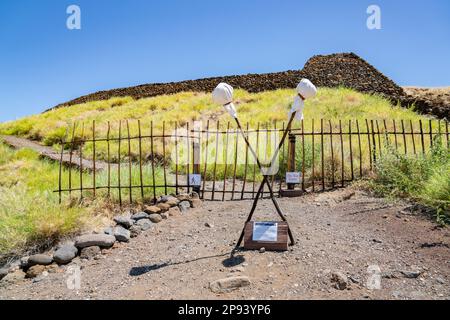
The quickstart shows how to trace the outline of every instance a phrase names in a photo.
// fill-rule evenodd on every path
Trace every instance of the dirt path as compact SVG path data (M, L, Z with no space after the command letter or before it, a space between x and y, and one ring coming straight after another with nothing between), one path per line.
M344 200L349 190L339 190L332 192L292 199L281 199L280 204L286 213L298 243L287 252L281 253L275 252L241 251L230 261L229 256L251 205L251 201L205 202L203 207L164 221L125 244L104 252L99 260L75 260L71 265L81 265L81 287L78 291L67 289L67 265L57 273L51 273L41 281L24 280L8 287L0 287L0 299L219 299L223 298L240 299L450 299L450 232L421 216L410 214L404 211L407 204L395 204L357 192L351 199ZM226 294L215 294L209 288L209 282L226 277L231 274L250 276L251 285ZM381 289L371 290L366 289L367 271L368 265L378 265L382 272ZM350 277L348 290L337 290L331 282L331 274L339 271ZM262 200L255 216L258 220L276 218L269 200Z
M27 139L14 136L0 136L0 140L2 140L8 145L13 148L18 149L25 148L29 148L35 151L45 158L55 161L59 162L61 159L61 153L57 151L51 147L42 145L36 142ZM80 168L80 156L78 152L74 151L72 155L72 160L70 157L69 152L65 152L63 155L62 161L64 165L69 166ZM94 171L94 164L92 160L82 159L82 165L84 170ZM108 166L107 162L96 160L96 171L106 170ZM115 168L117 166L115 164L111 164L111 168Z

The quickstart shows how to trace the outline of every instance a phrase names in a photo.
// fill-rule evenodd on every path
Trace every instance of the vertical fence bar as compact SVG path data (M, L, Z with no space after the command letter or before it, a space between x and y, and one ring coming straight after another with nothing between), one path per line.
M302 141L302 180L301 184L302 188L302 191L305 191L305 144L304 125L304 121L302 118L301 123Z
M121 139L121 132L122 122L120 119L119 124L118 143L118 185L119 203L121 207L122 205L121 186Z
M446 122L446 133L447 149L449 149L450 148L450 144L449 131L449 123L448 121L444 121Z
M253 170L253 177L252 194L252 198L254 197L255 191L256 173L256 159L254 159ZM258 121L257 125L257 129L256 134L257 132L256 141L256 153L259 157L259 138L260 124Z
M246 182L247 176L248 157L248 146L249 145L245 144L245 159L244 176L243 183L241 193L241 201L244 197L244 194ZM250 142L249 125L248 121L246 124L246 134L248 138L249 144Z
M196 174L200 174L200 139L197 140L199 141L195 141L195 138L191 139L193 140L192 145L193 143L193 173ZM200 185L195 185L197 186L193 186L192 190L198 194L200 197Z
M92 131L93 149L93 196L95 199L96 195L96 147L95 124L95 120L93 120L92 127Z
M398 141L397 136L396 123L394 118L393 123L394 135L395 145L395 149L397 152L398 146Z
M61 141L61 149L59 165L58 185L59 200L59 204L63 203L62 202L62 166L64 151L65 142L65 138L62 138Z
M381 158L382 155L382 149L381 138L379 126L378 120L375 120L376 124L377 132L378 141L379 149L379 154Z
M390 138L389 138L387 126L386 119L383 119L384 131L385 141L386 145L390 146Z
M85 142L84 139L84 121L82 124L82 128L80 146L80 154L79 152L80 160L79 158L80 166L80 197L82 200L83 196L83 160L82 162L83 156L83 146Z
M296 135L292 134L289 134L288 156L287 170L288 172L292 172L296 171L295 159L296 153ZM295 186L296 185L292 183L288 183L287 186L288 190L294 190Z
M376 164L377 160L376 143L375 132L374 127L374 123L372 119L371 121L371 128L372 138L373 156L373 163Z
M127 131L128 150L129 174L129 198L130 204L133 202L132 197L132 168L131 149L131 139L130 132L129 121L128 120L126 121Z
M229 135L230 127L230 123L228 120L227 127L226 136L225 151L225 155L224 166L225 164L224 171L223 189L222 194L222 201L226 200L225 199L226 183L227 174L228 162L228 153Z
M271 178L272 178L271 181L271 187L273 191L274 182L275 178L275 174L273 174ZM275 134L274 136L276 136L277 128L277 123L275 120L274 126ZM275 139L274 139L273 143L275 150L277 147L277 142L279 142Z
M443 143L441 132L441 121L442 120L438 119L438 135L440 139L441 142L440 143L442 147L442 141Z
M414 155L416 155L416 148L414 134L414 130L412 120L410 120L410 122L411 136L412 142Z
M331 162L332 180L332 188L336 187L335 186L335 166L334 157L333 138L333 133L331 120L329 120L330 138L331 157Z
M281 194L282 188L283 177L280 174L279 189L279 194ZM285 145L284 143L282 147L283 161L287 161L286 156L285 149ZM285 123L283 120L282 125L282 135L284 134L285 128Z
M321 133L320 131L321 139L321 171L322 187L323 192L325 189L325 180L324 161L324 130L323 119L321 119Z
M312 119L311 127L311 131L312 149L312 177L311 175L312 190L314 193L315 189L315 132L314 123L314 119Z
M175 182L176 194L179 194L178 189L179 185L178 180L178 159L178 124L176 120L175 125Z
M72 163L73 155L74 143L76 126L76 122L74 122L72 132L72 137L70 145L69 160L69 169L68 167L69 173L69 196L71 196L72 190Z
M107 134L107 172L108 178L107 176L108 192L108 198L110 198L111 192L111 163L110 144L110 122L108 121L107 127L108 125Z
M151 156L151 161L152 177L153 197L153 202L156 203L156 188L155 169L155 159L154 146L154 142L153 121L151 121L150 124L150 128Z
M352 182L354 179L354 171L353 160L352 135L352 127L351 120L349 120L349 143L350 155L350 159L351 177Z
M430 144L430 148L434 147L433 146L433 138L432 125L432 121L433 120L429 119L429 130Z
M167 185L168 184L167 181L167 165L166 146L166 138L165 131L166 133L165 126L165 121L163 121L162 126L162 130L163 148L163 171L164 187L164 191L166 196L168 194Z
M344 187L344 183L345 177L344 178L345 173L344 168L344 147L342 129L342 122L343 121L339 120L339 133L340 137L341 155L341 187Z
M420 133L421 139L422 153L425 154L425 146L424 141L423 130L422 121L420 118L419 123Z
M235 148L234 163L233 180L232 191L231 200L235 199L234 198L235 189L236 177L237 168L238 152L238 141L239 137L237 129L235 132L236 141L235 142Z
M219 120L217 121L216 134L215 155L214 167L213 172L213 180L212 191L211 200L214 200L215 190L216 173L217 169L217 164L219 149L218 151L219 141L219 131L220 125Z
M187 161L186 166L186 171L187 189L187 193L190 193L190 181L189 176L190 158L190 137L189 122L186 122L186 144L187 150L186 157Z
M368 121L369 120L365 119L367 133L368 145L369 162L370 166L370 171L374 170L373 169L372 156L372 147L371 142L370 131Z
M208 161L208 155L209 137L209 126L210 122L208 118L206 126L206 133L205 152L204 167L202 181L202 198L206 197L205 196L206 178L207 169Z
M406 156L407 153L407 143L405 130L404 121L402 118L401 123L402 132L404 147L404 152Z
M359 177L362 178L363 165L363 161L361 140L360 132L359 121L360 120L356 119L357 132L358 140L359 158Z

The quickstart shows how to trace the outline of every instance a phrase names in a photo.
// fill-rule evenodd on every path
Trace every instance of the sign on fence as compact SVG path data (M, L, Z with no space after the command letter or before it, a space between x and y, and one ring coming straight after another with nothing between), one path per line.
M299 172L286 172L286 183L293 184L298 184L300 183L301 173Z

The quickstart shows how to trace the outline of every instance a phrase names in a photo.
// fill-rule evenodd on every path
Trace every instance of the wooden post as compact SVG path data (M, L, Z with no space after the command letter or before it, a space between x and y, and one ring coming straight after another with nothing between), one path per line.
M287 169L288 172L292 172L295 171L295 152L296 136L292 134L289 134L288 158ZM288 190L294 190L295 186L295 184L291 183L287 183L287 186Z
M187 148L186 157L187 162L186 165L186 170L187 188L187 193L190 193L190 182L189 178L190 158L190 137L189 122L186 122L186 150Z
M429 119L429 128L430 144L431 149L433 146L433 138L432 125L432 121L433 120Z
M193 173L196 174L200 174L200 145L199 141L193 141ZM200 195L200 185L196 186L193 186L193 191Z

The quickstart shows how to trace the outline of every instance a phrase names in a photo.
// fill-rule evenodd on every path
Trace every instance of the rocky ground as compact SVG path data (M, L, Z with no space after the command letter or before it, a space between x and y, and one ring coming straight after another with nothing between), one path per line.
M230 255L251 206L251 201L205 202L202 207L172 216L125 243L116 243L113 248L104 250L88 259L75 258L69 265L53 268L43 275L33 279L25 279L16 270L16 277L9 275L0 282L0 299L450 299L450 232L415 211L408 203L394 203L349 189L343 189L332 192L308 195L300 198L284 198L279 201L288 218L297 243L286 252L238 251L231 259ZM255 216L259 220L271 220L277 218L270 200L262 200ZM372 269L381 271L381 288L369 290L367 284ZM81 274L79 288L73 288L73 275L79 265ZM242 286L230 292L221 292L228 286Z

